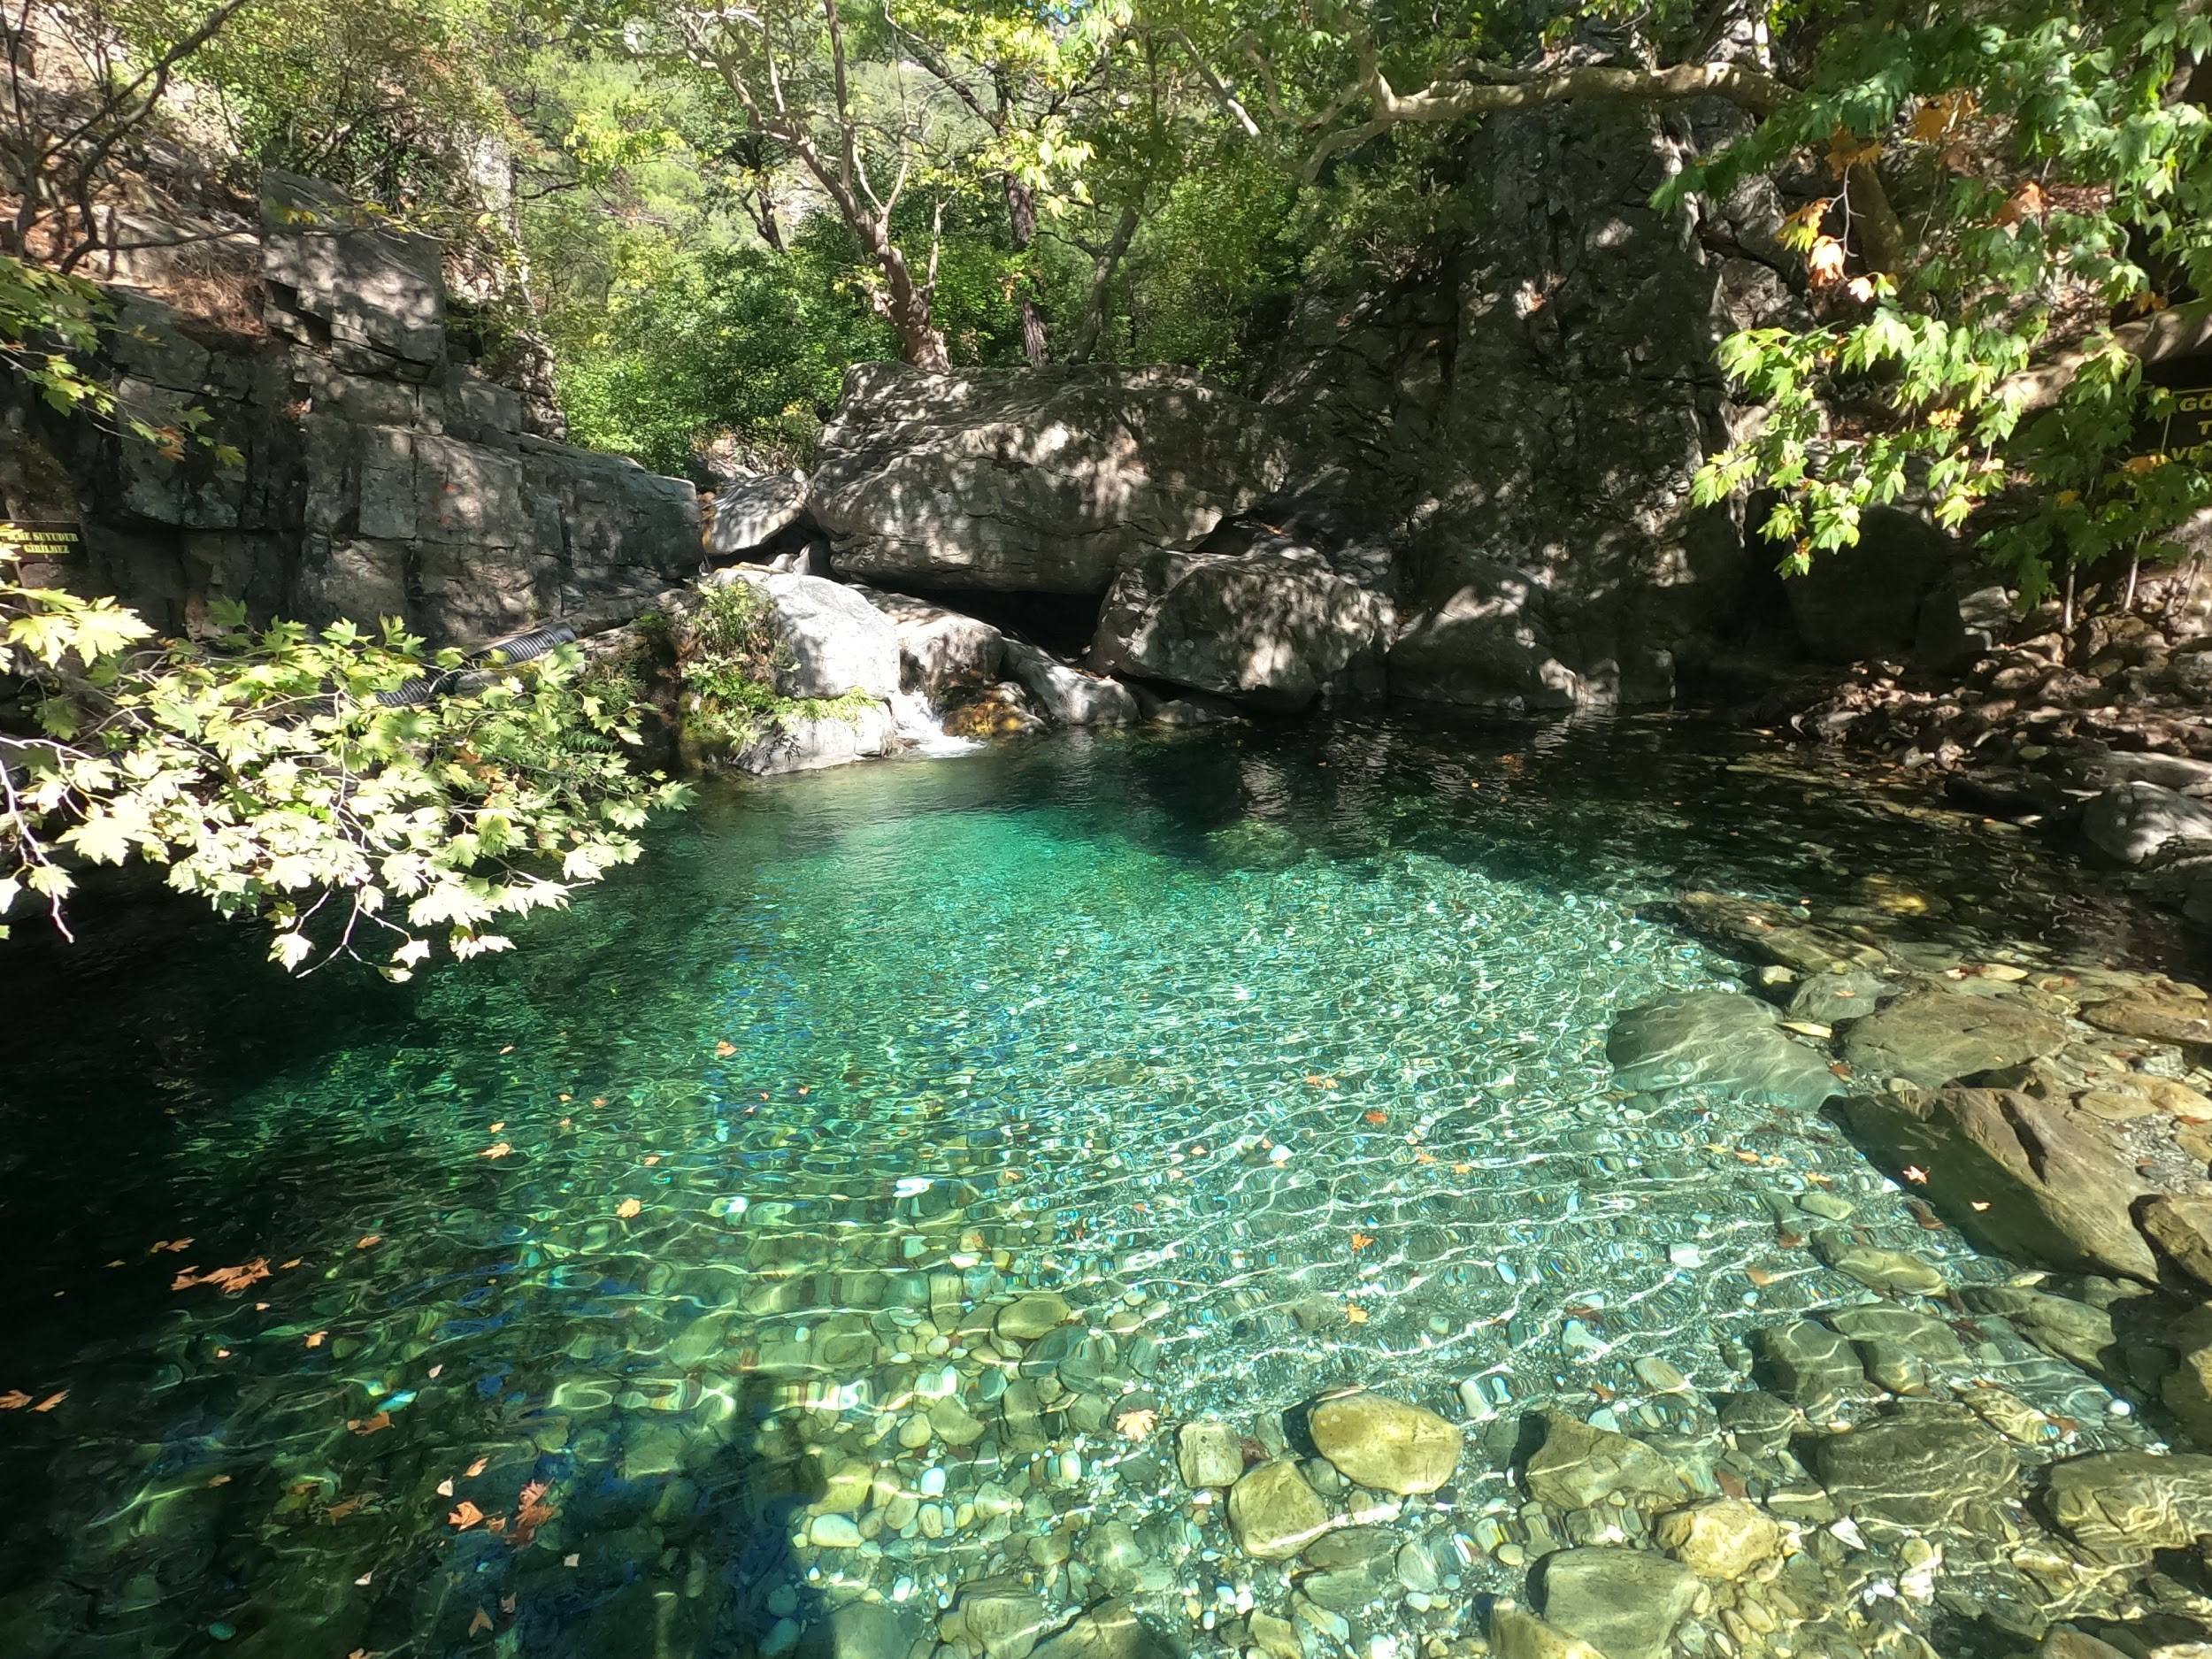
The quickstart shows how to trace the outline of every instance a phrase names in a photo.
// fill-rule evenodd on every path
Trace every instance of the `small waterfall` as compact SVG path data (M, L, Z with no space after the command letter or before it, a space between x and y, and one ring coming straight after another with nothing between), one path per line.
M941 729L941 716L935 710L924 693L902 690L894 694L889 703L898 735L915 751L926 756L948 756L966 753L984 747L979 741L947 735Z

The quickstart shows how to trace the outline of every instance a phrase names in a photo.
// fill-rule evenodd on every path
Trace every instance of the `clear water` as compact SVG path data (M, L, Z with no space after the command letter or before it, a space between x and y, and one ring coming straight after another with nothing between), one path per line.
M1876 1238L1981 1279L2008 1271L1915 1225L1897 1197L1823 1121L1692 1093L1628 1097L1610 1087L1601 1044L1615 1010L1665 989L1736 981L1663 907L1680 884L1829 901L1933 899L1905 929L1926 953L2155 952L2162 939L2018 836L1694 726L1451 727L1349 723L1291 731L1060 740L710 791L633 870L526 933L518 953L400 989L359 980L280 981L242 938L88 910L84 951L23 945L4 995L0 1386L62 1402L0 1417L0 1653L30 1655L741 1654L823 1646L829 1611L859 1596L895 1609L898 1643L926 1634L943 1591L1010 1561L1057 1610L1118 1589L1180 1640L1243 1604L1282 1610L1281 1570L1244 1560L1175 1477L1166 1429L1202 1410L1254 1425L1347 1380L1493 1424L1448 1499L1398 1517L1440 1568L1432 1606L1392 1605L1356 1623L1361 1643L1469 1629L1476 1595L1517 1586L1476 1524L1515 1502L1502 1471L1518 1411L1555 1402L1656 1435L1696 1430L1681 1396L1647 1396L1632 1363L1659 1356L1709 1390L1732 1386L1727 1340L1854 1287L1778 1241L1774 1206L1822 1174ZM961 1330L975 1306L1028 1287L1059 1291L1082 1317L1056 1348L1057 1411L1018 1433ZM812 1542L808 1506L826 1465L872 1463L897 1520L856 1549ZM987 1432L964 1448L901 1435L949 1386ZM2085 1378L2039 1379L2040 1403L2096 1416ZM236 1289L177 1279L258 1263L269 1271Z

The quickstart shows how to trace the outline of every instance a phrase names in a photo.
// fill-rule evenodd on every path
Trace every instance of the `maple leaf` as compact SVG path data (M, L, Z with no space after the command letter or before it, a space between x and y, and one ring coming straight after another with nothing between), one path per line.
M629 1218L636 1216L641 1212L641 1202L634 1196L623 1200L618 1206L615 1212L618 1218Z
M1346 1309L1347 1317L1350 1323L1356 1325L1362 1325L1368 1322L1370 1316L1366 1310L1355 1303L1348 1303Z
M1830 286L1842 280L1847 257L1843 243L1834 237L1823 234L1815 238L1806 256L1809 280L1815 288Z
M483 1513L472 1502L463 1500L449 1516L449 1524L457 1529L465 1531L486 1519Z
M2000 208L1995 222L2001 227L2015 226L2028 219L2040 219L2047 210L2047 199L2039 183L2032 180L2022 183Z
M1115 1420L1116 1430L1129 1440L1141 1440L1149 1435L1157 1424L1158 1413L1151 1409L1137 1408L1122 1413Z
M475 1155L481 1158L489 1159L503 1158L512 1153L513 1148L508 1141L500 1141Z
M1355 1231L1350 1234L1350 1247L1355 1251L1365 1248L1376 1241L1373 1235Z
M1832 131L1824 153L1831 170L1840 179L1851 166L1878 161L1884 151L1880 139L1863 139L1839 125Z

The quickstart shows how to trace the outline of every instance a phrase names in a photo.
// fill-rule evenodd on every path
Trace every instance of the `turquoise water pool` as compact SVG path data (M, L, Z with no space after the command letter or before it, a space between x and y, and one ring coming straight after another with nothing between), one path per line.
M1365 1383L1474 1425L1455 1486L1383 1517L1417 1550L1387 1597L1321 1635L1365 1656L1474 1628L1477 1599L1519 1584L1508 1457L1521 1412L1556 1402L1663 1438L1710 1432L1703 1396L1737 1380L1745 1331L1857 1288L1778 1240L1778 1217L1814 1181L1856 1209L1855 1225L1970 1282L2011 1271L1924 1226L1831 1125L1757 1102L1613 1089L1602 1043L1617 1010L1664 990L1738 980L1664 911L1678 885L1877 905L1930 953L2155 949L2160 939L2010 831L1922 810L1914 794L1770 758L1724 734L1658 722L1574 729L1347 723L1294 731L1079 739L710 790L632 870L522 933L518 952L399 988L332 977L295 987L204 931L70 964L42 944L16 963L0 1109L9 1131L1 1386L58 1402L0 1418L0 1654L343 1655L927 1653L939 1609L959 1585L1012 1575L1056 1617L1112 1593L1183 1644L1287 1595L1280 1565L1247 1560L1177 1477L1169 1431L1200 1413L1264 1427L1331 1386ZM1025 1341L996 1339L996 1309L1033 1291L1060 1297L1072 1318ZM2102 1429L2095 1385L2054 1371L2022 1386Z

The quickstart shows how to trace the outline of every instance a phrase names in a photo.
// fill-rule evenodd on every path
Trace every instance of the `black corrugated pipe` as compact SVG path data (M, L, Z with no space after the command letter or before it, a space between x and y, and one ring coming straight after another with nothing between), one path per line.
M468 654L459 666L411 679L394 690L377 693L374 700L385 706L411 706L482 685L488 677L471 671L491 663L495 655L502 659L502 665L518 664L539 657L578 638L573 629L564 624L551 624L486 645Z

